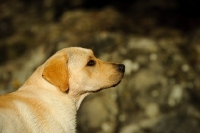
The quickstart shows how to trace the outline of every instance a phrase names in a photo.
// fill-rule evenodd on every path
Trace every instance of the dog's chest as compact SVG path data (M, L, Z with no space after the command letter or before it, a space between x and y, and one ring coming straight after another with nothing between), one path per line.
M67 97L65 97L58 95L51 95L50 91L44 94L41 90L40 93L38 91L38 95L33 95L22 93L23 92L18 93L18 92L13 94L12 97L16 97L14 100L10 101L12 106L7 106L9 107L0 109L0 128L3 132L7 133L14 132L29 133L27 132L36 133L48 132L55 133L75 133L76 123L76 109L75 105L71 99L66 96ZM42 96L39 95L44 95Z

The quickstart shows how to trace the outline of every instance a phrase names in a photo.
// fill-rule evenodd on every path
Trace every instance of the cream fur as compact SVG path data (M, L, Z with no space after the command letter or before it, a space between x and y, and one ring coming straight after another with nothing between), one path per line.
M94 56L92 51L84 48L73 47L71 48L66 48L59 51L49 59L42 65L36 69L36 70L24 84L23 86L16 91L12 93L0 96L0 132L5 133L75 133L76 123L76 113L82 101L87 95L100 89L108 88L119 83L123 76L123 72L120 72L118 68L118 64L104 62L98 59ZM87 62L92 59L97 63L93 66L87 66ZM63 77L60 79L58 78Z

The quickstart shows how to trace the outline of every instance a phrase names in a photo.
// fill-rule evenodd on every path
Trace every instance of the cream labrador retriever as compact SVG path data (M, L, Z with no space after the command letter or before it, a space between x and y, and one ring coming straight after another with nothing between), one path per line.
M42 65L36 69L36 70L24 84L24 85L14 92L9 94L3 95L0 98L0 132L5 133L75 133L76 123L76 113L83 99L90 93L100 91L100 90L116 86L121 80L123 76L126 67L122 64L117 64L104 62L96 58L91 50L77 47L72 47L70 48L66 48L59 51L50 58Z

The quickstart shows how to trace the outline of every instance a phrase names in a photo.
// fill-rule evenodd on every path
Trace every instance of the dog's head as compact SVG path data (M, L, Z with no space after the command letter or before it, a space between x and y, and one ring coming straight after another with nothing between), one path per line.
M72 48L66 48L59 51L48 60L46 62L44 65L44 69L42 74L44 78L45 79L52 84L58 87L61 91L66 92L70 94L74 97L78 97L82 95L87 93L96 92L106 88L108 88L116 86L121 80L123 76L125 70L125 66L122 64L118 64L105 62L100 60L96 58L91 50L82 48L74 47L70 47Z

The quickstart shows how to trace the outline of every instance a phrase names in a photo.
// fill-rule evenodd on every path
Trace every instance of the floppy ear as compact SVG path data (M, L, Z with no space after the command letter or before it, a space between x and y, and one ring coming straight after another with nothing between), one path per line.
M57 52L57 55L52 56L45 64L44 69L42 75L44 79L45 79L52 84L58 87L59 87L60 90L64 92L65 91L67 91L69 86L68 83L68 70L67 63L68 59L66 55L62 54L58 54Z

